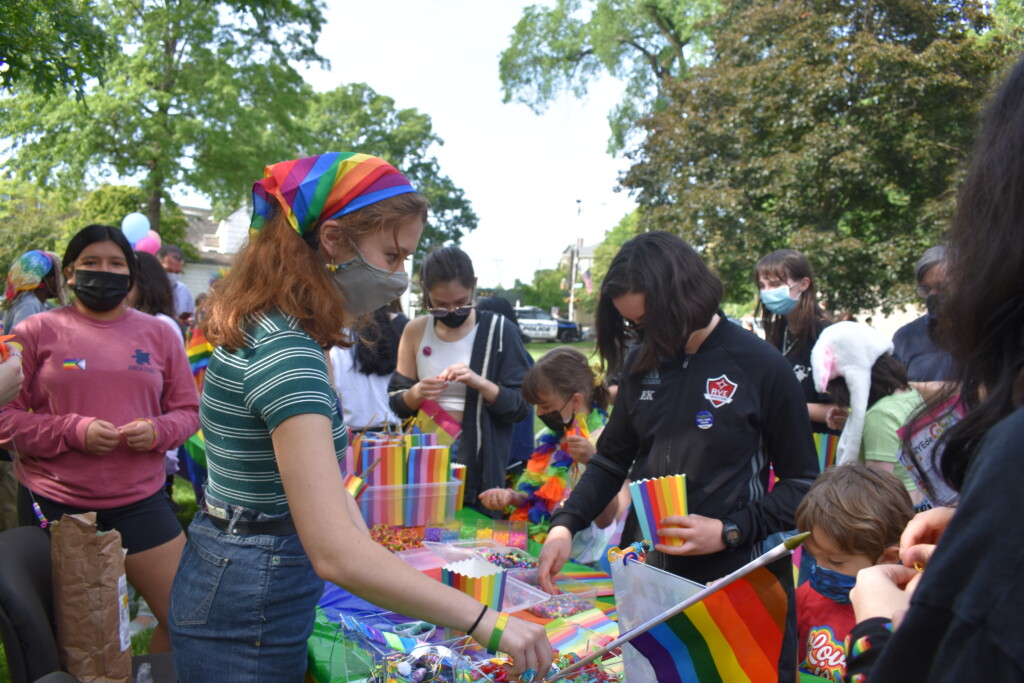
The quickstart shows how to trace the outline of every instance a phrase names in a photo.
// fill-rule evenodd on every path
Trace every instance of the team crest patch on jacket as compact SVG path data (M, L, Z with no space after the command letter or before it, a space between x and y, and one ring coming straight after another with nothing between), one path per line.
M716 378L706 380L706 392L704 396L712 405L715 409L731 402L738 385L730 380L724 374Z

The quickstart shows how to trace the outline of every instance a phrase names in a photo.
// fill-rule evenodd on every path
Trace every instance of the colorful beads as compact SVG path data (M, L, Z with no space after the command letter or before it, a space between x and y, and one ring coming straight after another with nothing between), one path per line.
M529 608L529 612L538 617L552 619L571 616L590 609L593 605L588 601L580 599L573 594L568 592L553 596L548 600L538 605Z
M532 569L538 566L537 560L516 551L497 551L485 553L484 557L488 562L504 569Z
M375 542L393 552L412 549L421 547L424 539L424 527L401 527L378 524L370 528L370 536Z

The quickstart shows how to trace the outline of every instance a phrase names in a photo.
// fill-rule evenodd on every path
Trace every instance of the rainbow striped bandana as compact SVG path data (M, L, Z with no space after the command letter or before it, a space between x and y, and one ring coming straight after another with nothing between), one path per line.
M323 154L302 159L276 163L265 167L263 180L256 182L253 187L253 214L250 225L252 230L260 230L274 211L269 197L274 196L282 208L287 210L287 217L293 228L301 235L325 220L339 217L394 196L415 191L407 179L394 166L377 157L360 153L342 152Z

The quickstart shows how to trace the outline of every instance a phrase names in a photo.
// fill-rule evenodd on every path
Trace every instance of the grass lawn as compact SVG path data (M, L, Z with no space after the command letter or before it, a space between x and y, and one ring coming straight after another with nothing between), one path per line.
M188 526L198 508L191 484L177 476L174 481L173 500L181 508L176 514L184 529ZM132 655L146 654L152 635L152 631L146 631L132 637ZM8 669L6 656L0 644L0 683L10 683L10 675Z

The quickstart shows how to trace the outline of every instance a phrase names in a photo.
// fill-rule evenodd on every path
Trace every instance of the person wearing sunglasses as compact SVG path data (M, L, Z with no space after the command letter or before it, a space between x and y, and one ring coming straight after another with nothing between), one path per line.
M462 426L461 435L452 448L452 461L467 465L464 504L489 514L495 514L483 507L478 497L485 490L504 486L514 423L528 414L529 408L519 391L530 362L516 326L503 316L475 309L472 304L477 280L470 257L457 247L442 247L428 254L420 268L420 285L429 314L410 321L400 339L397 367L389 386L391 408L401 419L415 415L427 401L434 402Z

